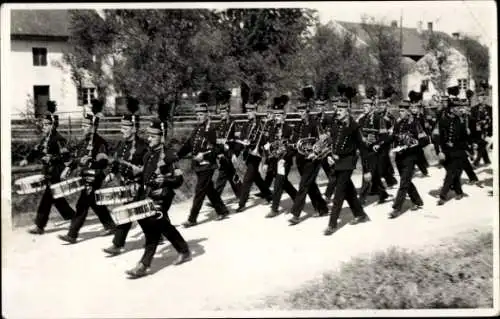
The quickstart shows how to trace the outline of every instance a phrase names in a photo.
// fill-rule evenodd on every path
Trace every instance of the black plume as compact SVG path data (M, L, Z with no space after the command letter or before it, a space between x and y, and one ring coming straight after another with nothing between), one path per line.
M198 103L207 103L208 105L210 97L210 93L207 91L203 91L199 93L198 98Z
M469 98L469 100L474 96L474 92L473 91L469 89L469 90L466 91L466 96L468 100Z
M305 100L308 101L314 98L315 92L313 87L311 86L307 86L302 89L302 93Z
M395 92L394 88L391 86L387 86L389 87L384 88L383 93L383 98L386 99L391 98Z
M217 90L215 94L216 94L216 97L217 103L222 104L226 104L230 102L231 96L232 94L230 90L224 89L220 89L222 90Z
M139 109L139 102L136 98L132 97L128 97L127 102L127 108L131 114L135 114Z
M345 96L349 101L354 97L356 96L357 92L358 91L354 88L350 86L349 86L345 88Z
M377 92L377 90L373 87L371 87L367 89L366 93L366 97L370 99L374 98L376 96Z
M56 102L51 100L47 101L47 109L51 114L55 113L56 109Z
M412 90L412 91L409 92L408 96L410 100L411 104L412 103L418 102L418 93Z
M169 116L169 112L170 106L168 103L162 102L160 104L159 102L157 113L158 111L158 116L161 122L167 122Z
M281 103L282 106L286 106L286 105L289 101L289 96L285 94L284 94L280 97Z
M459 86L452 86L454 87L449 87L447 90L449 95L456 96L458 96L459 92L460 91Z
M339 84L337 88L338 93L340 96L344 96L346 88L347 87L343 84Z
M92 99L91 102L92 107L91 109L93 114L96 115L96 114L101 112L103 108L103 102L100 100L96 99Z

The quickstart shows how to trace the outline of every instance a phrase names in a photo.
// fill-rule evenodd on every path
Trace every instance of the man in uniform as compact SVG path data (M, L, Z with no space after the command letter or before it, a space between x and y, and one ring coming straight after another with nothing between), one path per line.
M129 186L133 185L138 186L143 168L143 161L145 156L148 151L148 146L146 141L142 138L138 136L138 130L140 126L140 120L139 115L134 114L139 110L139 101L132 97L127 98L127 107L130 113L124 115L121 121L121 130L124 140L119 142L115 152L110 172L105 178L105 182L111 181L117 178L121 186ZM125 244L126 238L131 228L132 223L126 223L117 226L111 246L102 250L111 255L117 255L121 253Z
M273 197L271 211L266 216L266 218L272 218L280 214L278 210L283 192L285 190L293 201L294 201L297 191L287 178L293 163L294 150L288 142L292 134L292 129L285 120L286 118L286 114L283 109L288 101L288 95L283 95L275 102L273 110L276 114L276 125L271 128L268 141L264 146L265 151L268 153L268 158L272 157L272 161L270 165L275 165L272 171L276 172L275 180L273 190ZM283 148L283 153L271 154L271 145L276 142L281 141Z
M215 190L212 178L214 173L217 168L216 156L216 133L214 128L211 124L206 103L201 103L196 105L196 110L198 123L189 139L183 145L180 149L177 154L179 158L183 158L190 153L193 154L192 167L197 176L197 181L193 203L190 214L187 221L183 225L187 228L197 225L197 218L206 195L209 198L217 214L217 220L221 220L229 215L228 209L222 200L219 193Z
M246 162L247 168L243 179L237 212L241 212L244 210L249 197L250 189L253 183L255 183L264 197L268 202L272 202L272 194L268 187L265 184L259 172L259 166L262 160L263 147L265 139L264 134L268 131L268 127L267 123L259 123L256 118L254 104L247 105L248 119L241 131L240 138L237 142L238 144L238 150L243 152L243 156Z
M103 102L95 99L91 101L92 105L92 114L87 114L82 124L82 128L84 133L84 138L77 147L76 154L73 160L67 163L66 167L62 173L61 179L65 179L68 173L73 170L79 165L85 186L81 193L76 205L76 214L72 219L68 234L57 236L62 240L72 244L76 243L79 231L84 224L90 207L92 208L105 228L101 235L105 236L113 234L115 230L115 224L112 219L109 211L107 207L96 204L95 191L100 188L105 177L104 171L108 164L108 147L107 143L97 132L99 120L99 115L103 106Z
M235 143L236 122L230 118L230 114L227 108L227 104L223 104L219 108L221 119L216 129L217 139L219 167L219 172L215 184L215 190L221 195L228 181L236 197L239 198L242 184L239 176L234 166L233 162L236 163L239 153L236 152Z
M60 176L64 168L64 162L68 160L69 154L66 139L57 132L58 122L58 115L54 115L56 108L56 101L47 101L48 114L42 119L42 132L44 136L38 145L32 149L25 160L21 161L20 166L24 166L28 163L36 159L40 159L43 165L42 172L46 177L46 187L38 208L35 220L35 225L27 231L33 234L43 234L48 221L52 205L54 205L64 220L69 220L76 214L64 197L56 199L53 198L50 185L61 181Z
M468 103L460 102L459 117L461 122L465 127L467 136L466 151L467 156L462 160L464 160L462 168L467 175L469 179L469 183L477 186L483 188L473 168L469 158L472 158L474 150L473 151L474 146L473 145L474 141L471 132L472 132L470 120L470 111L468 107Z
M290 225L295 225L301 222L300 218L299 218L305 204L306 195L309 195L313 206L317 212L316 216L323 216L328 214L328 208L326 202L323 198L316 182L316 178L321 167L321 159L316 158L312 152L306 155L299 152L296 155L296 163L301 177L298 190L290 213L294 216L289 221ZM301 104L300 107L306 107L301 112L302 121L296 125L294 135L298 141L305 138L313 138L318 140L319 136L318 125L317 121L311 118L309 110L310 104Z
M471 108L471 113L470 122L472 129L472 136L477 149L477 156L473 163L474 166L478 166L481 160L483 160L484 164L489 165L491 162L489 158L487 148L488 142L485 140L492 137L492 110L491 106L485 104L486 95L483 93L478 94L479 103Z
M172 225L168 216L168 211L175 196L175 189L179 188L183 183L182 172L176 168L176 163L179 159L172 147L164 144L166 136L166 117L163 109L159 109L159 119L153 119L148 130L148 138L150 150L145 156L143 161L144 165L141 181L141 186L138 193L138 200L151 199L161 213L162 217L151 216L138 221L145 235L146 241L144 253L139 263L132 269L125 271L132 278L138 278L148 274L153 259L162 234L167 238L179 255L173 265L179 265L188 261L192 258L191 252L187 243L175 226Z
M386 121L383 117L382 112L376 112L374 105L372 110L358 120L358 124L360 127L366 146L366 171L363 171L363 176L367 176L366 180L364 177L360 194L360 200L363 206L371 188L374 189L377 193L379 197L379 204L383 203L389 196L382 182L381 178L383 167L380 165L381 161L381 150L390 147L390 138L388 134L387 125Z
M429 164L427 160L423 149L426 145L423 144L416 147L416 152L417 160L416 164L419 169L425 177L429 176L428 171ZM411 99L410 112L412 113L412 117L417 121L422 129L422 132L425 132L425 119L420 109L421 105L419 100Z
M393 129L393 140L395 147L394 152L396 153L395 158L396 164L400 177L400 183L398 191L392 207L393 211L389 214L389 218L397 218L402 212L402 206L408 194L413 204L411 210L419 210L423 205L423 201L412 181L416 163L418 160L418 154L420 145L419 138L419 134L423 129L418 121L413 117L413 113L409 111L410 105L409 101L402 101L399 107L400 111L400 116Z
M451 100L448 104L448 110L440 120L439 125L440 147L438 155L446 170L446 174L443 186L440 192L438 205L442 205L446 202L448 193L452 185L457 195L456 199L459 200L465 196L462 190L461 185L460 177L462 173L464 162L467 158L466 150L467 148L467 128L460 118L460 109L457 101Z
M329 140L331 147L331 153L327 158L331 166L333 166L335 176L337 183L334 195L332 208L330 212L330 216L328 226L324 231L324 235L330 235L334 232L338 225L338 221L344 200L348 200L347 201L355 218L350 224L355 224L365 222L370 220L366 214L357 195L356 189L351 179L352 174L356 166L358 159L357 151L359 151L365 172L367 172L366 147L364 143L358 123L354 120L350 114L347 101L342 101L337 106L337 113L336 120L331 127L330 132ZM368 179L369 173L365 173L364 179Z

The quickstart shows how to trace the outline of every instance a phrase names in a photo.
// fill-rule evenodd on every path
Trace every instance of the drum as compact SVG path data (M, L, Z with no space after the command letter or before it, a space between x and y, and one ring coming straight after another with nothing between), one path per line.
M83 190L85 187L83 184L83 179L80 177L75 177L52 185L50 186L53 196L55 199L68 196Z
M139 220L159 214L160 219L163 215L158 207L154 203L151 199L146 199L144 200L138 201L114 208L111 212L111 216L115 223L119 225Z
M113 187L101 189L95 191L96 203L98 205L120 205L131 202L133 200L136 193L138 189L138 184L130 184L132 185L125 186Z
M15 181L14 183L17 194L21 195L32 194L44 190L46 186L45 181L45 176L41 174L35 175L22 178Z

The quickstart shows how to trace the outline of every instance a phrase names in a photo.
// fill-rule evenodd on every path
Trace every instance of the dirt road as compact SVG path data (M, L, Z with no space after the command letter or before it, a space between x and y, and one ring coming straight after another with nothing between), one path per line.
M200 311L242 309L257 302L264 297L295 288L332 270L353 257L385 249L393 245L408 248L416 248L428 246L455 234L473 229L492 230L498 219L498 199L488 196L488 190L466 185L463 190L470 196L460 201L452 200L440 207L436 206L437 199L428 193L440 187L445 171L431 168L429 178L414 178L426 205L421 211L409 211L394 220L387 219L391 202L380 205L372 203L365 209L372 222L353 226L347 224L328 238L321 234L327 223L327 218L309 218L295 226L288 226L287 220L291 215L281 215L273 219L264 218L270 206L258 205L222 221L211 221L189 229L179 228L193 249L194 257L192 261L180 266L171 265L176 255L168 243L160 246L153 264L153 274L137 280L128 280L124 271L134 266L141 256L143 241L140 228L136 226L129 235L125 254L111 258L106 257L101 249L110 245L111 237L93 237L101 227L94 217L82 230L80 243L65 246L56 236L64 232L67 225L54 229L48 228L46 235L36 236L26 234L26 228L18 229L3 235L3 288L3 314L6 318L161 317L204 316ZM170 215L174 224L181 224L189 214L190 202L173 206ZM478 169L480 179L491 179L491 170ZM344 208L342 214L343 224L352 218L348 208ZM211 210L205 206L198 220L202 222ZM291 207L291 201L285 195L284 207ZM312 213L312 206L308 204L305 211ZM361 185L357 176L354 184Z

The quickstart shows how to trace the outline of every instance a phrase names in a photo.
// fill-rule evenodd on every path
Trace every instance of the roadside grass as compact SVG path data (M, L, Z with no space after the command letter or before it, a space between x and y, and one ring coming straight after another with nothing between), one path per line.
M493 235L490 231L465 237L461 236L440 246L431 253L411 251L395 248L373 254L371 258L356 258L344 264L339 271L325 274L321 280L309 283L299 289L280 296L269 297L258 308L289 310L391 309L430 309L457 308L493 308Z

